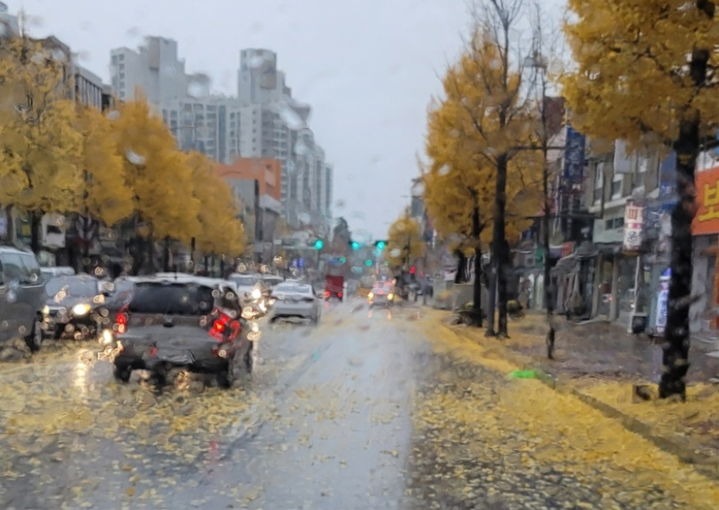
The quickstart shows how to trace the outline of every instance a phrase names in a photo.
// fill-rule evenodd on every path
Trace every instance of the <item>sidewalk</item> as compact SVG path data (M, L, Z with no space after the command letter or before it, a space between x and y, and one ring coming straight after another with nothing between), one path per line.
M546 359L545 333L546 327L544 315L529 315L522 319L509 321L510 340L499 340L485 337L483 330L461 326L448 325L452 314L434 311L438 320L455 333L475 344L481 345L490 356L495 370L508 372L510 366L526 369L540 369L551 376L550 383L559 391L571 393L609 417L619 420L625 427L649 440L662 449L697 467L706 474L719 480L719 385L707 383L708 378L719 374L719 360L705 355L704 350L693 346L690 358L691 363L687 401L683 403L664 400L643 401L634 398L632 384L648 384L651 392L655 393L656 382L661 372L661 347L646 337L637 337L627 334L615 325L603 323L579 324L561 322L558 329L555 360Z

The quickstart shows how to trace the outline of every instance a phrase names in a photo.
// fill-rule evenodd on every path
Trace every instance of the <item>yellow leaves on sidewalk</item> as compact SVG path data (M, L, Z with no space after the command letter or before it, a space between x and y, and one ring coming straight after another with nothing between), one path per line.
M439 325L436 314L429 314L419 326L433 341L432 346L436 353L447 356L451 367L463 367L459 373L466 375L460 380L453 381L451 372L443 375L442 382L417 401L416 424L423 438L440 440L443 448L437 461L451 465L462 460L454 457L483 459L491 463L495 454L499 462L514 466L521 464L527 470L551 470L599 486L622 486L626 493L618 496L627 503L637 497L636 503L650 491L661 490L675 500L693 508L715 508L719 497L719 485L643 438L627 430L620 422L606 417L571 394L553 390L538 380L529 379L509 381L503 375L520 367L505 359L495 340L472 342ZM611 508L617 496L612 489L601 507ZM449 445L458 445L458 450L447 449Z

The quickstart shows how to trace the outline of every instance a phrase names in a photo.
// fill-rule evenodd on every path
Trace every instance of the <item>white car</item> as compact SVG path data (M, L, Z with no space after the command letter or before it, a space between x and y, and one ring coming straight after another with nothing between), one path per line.
M282 318L297 318L306 319L315 324L319 321L321 305L319 300L313 288L310 284L298 282L284 282L276 286L273 290L272 296L275 300L270 316L270 321L273 322Z
M262 277L260 274L248 273L232 273L228 279L235 284L237 292L242 300L246 300L251 299L256 300L261 298L264 293L265 287L262 281Z

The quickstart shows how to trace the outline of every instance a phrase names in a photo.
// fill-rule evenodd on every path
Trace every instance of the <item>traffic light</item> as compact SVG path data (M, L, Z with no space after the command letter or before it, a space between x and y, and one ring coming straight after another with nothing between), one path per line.
M340 257L339 261L341 264L345 264L347 262L347 258L343 256L344 257Z
M385 240L378 240L380 241L375 241L374 245L377 249L381 251L384 250L387 244L387 241Z
M361 244L359 242L355 241L350 241L349 246L350 244L350 248L354 251L358 250L361 248Z
M364 265L367 267L372 267L373 263L374 262L370 259L367 259L364 261Z
M324 241L321 239L316 239L313 246L315 250L322 250L324 247Z

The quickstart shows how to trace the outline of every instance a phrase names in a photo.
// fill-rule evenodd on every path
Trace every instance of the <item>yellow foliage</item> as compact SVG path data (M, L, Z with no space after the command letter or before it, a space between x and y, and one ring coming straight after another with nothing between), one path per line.
M237 217L237 212L229 186L216 172L215 163L205 155L197 152L193 152L188 155L187 161L192 171L192 179L194 196L202 205L199 214L200 230L197 237L197 247L204 253L224 254L235 256L241 255L244 249L245 238L243 224Z
M541 206L541 191L537 185L541 174L541 154L537 151L519 151L517 147L529 145L534 120L519 103L521 81L518 74L509 72L505 83L503 71L505 65L494 42L479 32L474 42L460 60L447 71L443 81L444 99L429 113L426 151L431 161L429 173L424 176L426 205L434 226L443 237L460 236L459 245L475 245L477 240L473 234L472 213L475 206L479 209L479 229L484 242L491 240L495 197L495 181L499 155L508 157L506 225L508 239L516 238L532 222L526 217L536 215ZM503 107L508 112L503 124L498 113Z
M123 157L127 181L133 192L134 208L141 221L148 223L157 238L168 236L186 242L199 233L200 224L198 218L201 203L193 194L192 172L187 163L186 156L177 149L175 141L162 119L150 112L148 104L143 100L125 102L120 107L117 116L111 120L116 138L117 147Z
M573 111L573 124L582 131L609 140L626 139L634 146L640 143L661 143L669 145L678 138L679 122L684 116L699 112L701 131L706 135L713 135L719 120L719 103L716 99L716 83L710 79L702 86L695 86L689 73L688 58L694 50L704 48L710 51L709 63L712 68L719 63L719 56L715 50L719 45L719 30L715 16L712 20L698 7L699 2L670 2L655 0L569 0L569 7L574 13L564 28L577 65L576 71L566 76L564 83L564 93Z
M81 173L77 164L82 148L81 135L73 128L74 106L68 99L68 84L65 77L67 63L40 44L26 37L2 39L0 43L0 152L0 202L32 211L63 212L75 210Z
M133 213L133 190L129 187L122 156L118 152L114 140L111 122L97 109L86 107L80 107L77 116L77 128L83 139L83 148L80 166L84 171L84 195L80 209L84 213L101 221L109 227Z
M388 242L385 251L385 257L389 265L394 268L402 267L405 264L409 265L424 254L425 245L421 238L421 231L419 223L409 216L405 214L396 220L390 227L388 235Z

